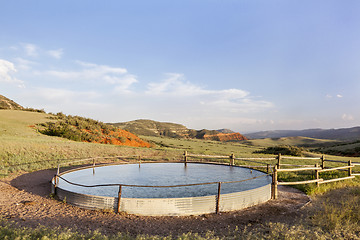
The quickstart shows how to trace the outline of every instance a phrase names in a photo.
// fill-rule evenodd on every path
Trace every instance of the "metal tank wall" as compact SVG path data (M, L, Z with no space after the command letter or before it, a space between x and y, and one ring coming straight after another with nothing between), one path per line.
M215 195L210 196L179 198L121 198L120 207L120 211L132 214L148 216L177 216L198 215L212 213L216 212L216 202L217 200ZM270 184L257 188L240 192L225 194L220 194L219 211L231 211L238 210L268 201L271 197L271 184ZM56 194L60 200L67 201L65 202L82 208L91 209L117 209L118 198L89 195L76 193L61 189L62 188L56 188Z

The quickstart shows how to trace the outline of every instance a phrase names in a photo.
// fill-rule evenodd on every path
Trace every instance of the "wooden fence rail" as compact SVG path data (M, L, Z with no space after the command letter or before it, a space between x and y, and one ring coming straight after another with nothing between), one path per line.
M330 168L323 169L319 168L322 169L318 171L320 172L325 172L339 170L343 169L347 169L355 167L355 165L351 165L349 166L345 166Z
M290 172L303 171L316 170L320 170L323 168L319 167L307 167L305 168L299 168L283 169L277 169L278 172Z
M322 166L318 168L318 164L315 164L315 167L296 168L286 169L280 169L279 170L278 165L274 166L273 183L273 187L272 198L275 199L277 198L277 185L292 185L309 184L314 183L318 186L321 184L352 179L356 176L360 176L360 174L353 174L352 172L352 168L356 166L352 163L350 159L348 162L340 161L343 163L348 163L348 166L344 166L329 168L323 168L324 164L324 158L322 158ZM278 172L285 172L306 171L315 171L314 173L315 179L311 180L300 181L290 182L278 182ZM347 169L348 171L348 175L347 177L343 177L325 180L321 178L319 178L319 173L333 171L341 170L345 170Z
M345 180L352 179L356 177L354 176L350 176L346 177L338 178L334 179L324 180L318 183L320 184L333 182Z
M315 179L313 180L300 181L292 182L279 182L276 184L281 185L298 185L305 184L316 183L324 181L323 179Z

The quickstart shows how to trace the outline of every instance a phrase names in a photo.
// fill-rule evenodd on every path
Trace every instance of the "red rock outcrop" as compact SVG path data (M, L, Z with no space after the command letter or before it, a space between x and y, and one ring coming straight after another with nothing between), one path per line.
M117 131L112 131L108 134L103 134L103 133L99 136L97 140L91 141L85 141L88 142L101 143L106 144L121 145L125 146L142 147L151 147L151 144L141 139L135 135L127 131L121 129L117 129ZM90 132L86 130L85 130L81 130L83 131Z
M239 133L219 133L217 134L211 135L207 135L205 134L203 138L206 140L226 141L237 141L248 140L247 138Z

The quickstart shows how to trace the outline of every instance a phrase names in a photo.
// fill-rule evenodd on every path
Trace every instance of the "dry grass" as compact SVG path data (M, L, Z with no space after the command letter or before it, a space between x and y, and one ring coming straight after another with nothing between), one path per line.
M1 176L6 176L10 173L15 172L20 170L29 171L56 167L59 161L68 161L75 158L99 157L140 155L145 156L163 156L169 159L175 155L170 151L156 151L153 149L129 147L80 142L76 142L61 138L47 136L37 132L32 126L38 123L49 121L47 114L41 113L7 110L0 110L0 172Z

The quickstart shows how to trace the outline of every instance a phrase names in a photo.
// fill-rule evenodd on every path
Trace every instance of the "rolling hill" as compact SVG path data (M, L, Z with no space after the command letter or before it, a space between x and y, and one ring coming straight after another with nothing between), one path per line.
M214 130L208 130L204 129L200 130L189 129L186 127L180 124L165 122L161 122L150 120L141 119L127 122L117 123L110 123L115 126L133 133L138 135L151 136L162 136L176 138L191 138L211 140L222 141L238 141L245 140L248 139L239 133L236 133L228 129Z
M272 138L293 137L297 137L297 136L314 138L321 139L326 139L352 141L360 139L360 127L354 127L350 128L330 129L316 129L294 130L285 130L265 131L246 134L251 139Z
M57 115L51 114L46 114L43 110L39 110L30 108L25 108L4 96L0 95L0 107L1 115L6 118L8 116L17 116L22 118L30 115L25 112L33 112L42 113L47 119L46 123L42 121L31 125L29 128L33 128L36 132L51 136L56 136L69 139L74 141L98 143L127 146L140 147L151 147L151 144L141 139L135 135L127 131L87 118L76 116L66 116L65 114L59 113ZM18 119L13 119L14 123Z

